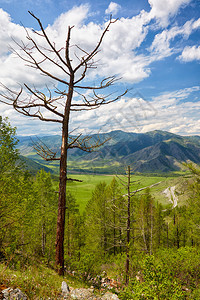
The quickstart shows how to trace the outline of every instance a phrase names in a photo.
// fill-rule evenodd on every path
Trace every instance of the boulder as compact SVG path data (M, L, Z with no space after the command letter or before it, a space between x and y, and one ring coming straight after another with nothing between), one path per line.
M110 292L106 292L101 298L103 300L119 300L118 296L117 295Z
M26 300L28 299L26 295L22 293L20 289L16 288L17 289L8 288L3 290L1 291L3 292L1 292L3 296L2 299L5 300Z
M65 281L63 281L62 284L61 288L62 294L63 298L64 297L68 296L70 292L70 288L69 287Z
M86 299L90 299L93 295L92 291L90 289L80 288L76 288L78 289L73 289L70 293L71 298L74 299L79 299L81 300Z

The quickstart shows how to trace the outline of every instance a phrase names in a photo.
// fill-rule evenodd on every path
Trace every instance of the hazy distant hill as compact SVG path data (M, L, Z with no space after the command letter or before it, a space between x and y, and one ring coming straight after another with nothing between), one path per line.
M20 155L20 161L18 163L21 165L22 169L27 170L31 173L33 173L33 174L42 169L43 169L47 172L53 173L52 169L45 166L37 162L35 162L35 161L24 156Z
M68 165L71 171L77 171L86 170L89 172L94 169L98 172L105 173L114 172L115 168L119 169L129 164L138 172L169 172L179 170L181 167L182 162L191 161L200 165L200 136L182 136L163 131L158 130L145 133L128 133L119 130L104 134L92 135L93 140L99 139L102 141L108 138L110 139L97 151L91 153L87 153L77 149L70 149L68 157L69 160L74 162ZM20 137L18 147L22 155L32 159L40 163L45 163L36 155L32 144L39 141L36 137ZM40 141L45 144L59 155L59 149L61 142L61 137L57 135L55 136L50 136L40 137ZM48 167L47 163L44 164Z

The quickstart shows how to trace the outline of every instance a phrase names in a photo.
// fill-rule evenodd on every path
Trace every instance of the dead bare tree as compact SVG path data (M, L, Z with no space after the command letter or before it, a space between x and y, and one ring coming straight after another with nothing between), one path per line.
M132 201L131 201L133 196L134 196L138 193L144 190L149 189L159 184L160 184L160 182L153 184L150 186L145 187L136 189L136 190L131 191L133 186L138 185L141 183L131 180L131 169L129 164L126 171L126 175L123 176L123 178L118 176L117 177L119 180L121 185L126 189L127 193L122 195L122 196L125 200L124 205L125 210L126 228L126 245L125 243L126 251L126 264L125 264L126 282L127 286L129 282L130 257L130 247L131 239L134 244L135 235L134 237L134 232L133 223L135 220L133 222L134 209ZM152 216L152 205L151 208L151 234L150 253L151 255L152 249L152 233L153 229ZM145 240L145 236L143 233L143 237ZM146 246L146 242L144 240L145 244ZM132 232L132 237L131 235Z
M40 20L31 12L28 13L36 20L41 30L37 31L33 30L31 34L25 27L27 44L16 42L19 50L13 50L29 67L38 70L41 74L46 76L57 83L53 90L50 86L40 89L31 86L25 83L21 86L19 90L15 90L3 85L4 91L0 93L0 101L13 106L16 111L26 116L36 118L42 121L58 123L62 125L62 135L61 154L59 158L57 155L44 145L38 143L37 150L38 154L46 160L60 160L59 192L58 211L56 241L56 267L60 275L64 275L64 250L63 246L64 240L65 215L66 205L67 160L67 149L76 147L86 151L91 152L102 144L101 140L93 142L90 137L83 137L81 134L74 138L70 138L69 133L70 111L79 111L95 109L118 100L127 93L127 90L115 97L111 93L104 96L99 92L113 85L118 79L114 76L106 77L97 85L91 86L84 83L88 70L97 68L95 57L98 53L104 37L111 25L117 21L111 18L102 32L96 45L93 50L89 52L84 50L78 45L73 45L73 49L75 49L79 52L80 56L75 53L76 59L72 59L70 39L73 26L68 27L67 37L64 47L57 49L56 45L47 34ZM78 93L80 101L73 101L74 97ZM91 95L87 96L83 92L89 90ZM56 71L61 71L62 76L58 76ZM48 112L49 118L44 112ZM38 42L40 39L42 43Z

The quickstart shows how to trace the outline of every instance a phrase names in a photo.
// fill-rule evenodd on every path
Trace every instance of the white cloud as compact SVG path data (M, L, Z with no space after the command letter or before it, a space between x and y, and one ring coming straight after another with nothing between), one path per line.
M177 13L180 8L181 7L190 3L192 1L190 0L148 0L149 4L150 4L151 8L150 14L152 18L156 18L161 26L166 27L169 23L169 21L170 17L171 17Z
M66 38L66 34L68 26L79 26L83 25L84 20L87 18L89 11L89 5L85 5L87 4L83 5L77 6L74 7L70 10L66 12L61 14L54 22L53 25L49 25L48 27L50 31L54 31L60 35ZM48 28L47 31L48 33Z
M141 97L124 97L120 101L110 104L105 107L102 107L95 111L82 112L78 117L72 114L72 127L78 127L81 120L81 125L79 129L81 128L83 132L87 133L89 129L92 133L97 132L97 129L102 132L106 132L119 129L131 132L145 132L158 129L184 135L199 134L200 126L199 118L200 108L200 101L193 102L187 99L193 98L192 93L197 93L199 98L200 85L167 93L165 93L153 98L151 102L146 101Z
M89 72L89 77L95 78L96 75L101 76L103 73L106 77L112 74L118 74L124 81L133 83L138 82L148 77L151 71L149 66L151 62L171 55L174 51L170 47L170 42L178 35L188 36L192 31L200 26L200 20L187 22L182 28L177 26L156 35L150 49L151 52L149 57L144 55L138 55L137 51L144 41L150 29L149 24L153 17L152 10L160 11L161 9L157 1L153 0L151 2L152 9L149 13L143 10L137 15L131 18L121 18L114 24L112 24L110 29L107 33L103 42L101 51L96 60L100 59L98 69L93 72ZM71 45L73 45L70 49L73 65L77 63L76 55L83 55L83 53L74 46L78 45L83 49L88 52L92 50L98 41L105 24L97 24L92 22L84 24L89 14L89 5L83 5L73 8L69 11L60 15L53 24L47 27L46 31L52 41L54 41L57 49L64 49L68 25L75 25L71 32ZM21 61L9 52L8 44L15 48L16 47L11 38L12 36L16 41L25 40L25 31L23 27L12 23L10 16L1 9L0 12L0 42L1 46L0 53L0 76L4 84L13 84L16 82L26 82L43 86L46 83L47 77L39 77L36 71L29 72L25 66L25 62ZM64 78L65 74L62 73L60 68L51 67L49 63L45 62L43 64L50 73L53 69L54 74ZM167 8L168 13L174 13L181 5L184 1L179 0L176 6L172 0ZM37 40L43 47L47 46L39 36L35 36ZM109 7L113 9L119 5L111 2ZM35 54L37 59L41 59L39 55ZM64 57L64 50L61 52ZM27 29L29 33L31 29Z
M109 6L108 7L105 11L106 14L112 14L113 16L117 14L121 7L120 5L114 2L110 2Z
M159 96L153 98L151 104L156 109L157 113L155 120L152 124L149 120L143 124L143 132L149 130L149 126L151 126L151 129L157 129L166 130L174 133L186 135L199 134L199 124L200 102L200 95L199 97L200 86L195 86L191 88L187 88L180 90L163 94ZM188 100L189 98L193 99L192 93L197 93L198 97L195 102Z
M188 39L192 32L197 29L200 28L200 18L195 21L196 20L190 20L186 22L183 26L176 26L169 28L171 29L166 29L156 35L155 36L153 41L152 44L149 49L152 55L152 60L158 60L166 57L169 56L178 51L180 51L180 49L176 49L172 47L171 46L171 42L178 36L183 36L184 39Z
M97 110L78 112L72 112L71 117L71 129L77 128L76 133L81 132L85 133L108 132L114 130L122 130L132 132L139 132L143 133L149 131L159 129L164 130L178 134L189 135L199 134L200 130L200 123L199 119L200 109L200 98L199 94L200 90L200 85L162 94L156 97L153 97L151 101L145 101L142 97L128 96L124 97L119 101L110 104L105 107L101 107ZM5 110L5 116L8 116L12 126L17 126L18 130L18 135L47 134L60 134L60 124L55 124L44 122L32 118L24 117L16 112L10 107L0 104L0 111ZM196 98L197 97L196 101L188 100Z
M149 49L150 53L148 56L143 53L138 54L141 46L144 42L151 29L152 19L154 18L159 21L161 25L167 24L170 16L174 15L183 4L189 3L189 1L183 1L179 0L175 1L168 0L165 4L166 12L160 1L156 0L150 0L151 8L150 14L143 10L137 15L131 18L121 18L114 24L112 24L103 41L101 50L96 59L100 59L98 69L89 71L89 80L96 81L103 76L109 76L113 74L117 74L123 78L124 82L135 83L141 81L149 76L151 72L150 63L158 60L173 54L177 49L172 49L171 42L178 36L182 38L187 39L193 31L200 27L200 19L187 21L182 27L177 25L164 30L156 35ZM77 117L71 124L76 127L81 123L84 130L88 129L95 130L101 126L104 130L119 129L144 132L153 129L158 129L187 132L187 128L192 131L192 125L194 126L193 133L197 130L196 116L200 105L192 103L189 105L177 103L180 99L184 100L191 91L185 90L170 94L162 95L152 100L151 105L142 99L130 98L125 98L118 102L107 106L106 111L102 108L97 111L86 112ZM83 54L75 46L76 43L83 49L89 52L94 48L106 24L98 24L93 22L85 23L89 14L89 5L81 5L59 16L55 22L47 27L46 30L51 40L55 42L57 49L61 49L65 44L68 25L75 25L71 33L71 45L70 50L74 65L77 61L76 55ZM11 87L16 86L16 82L22 83L25 82L38 86L44 86L48 78L43 76L38 76L38 72L26 67L25 63L9 52L8 43L13 47L17 47L10 37L14 37L16 41L24 40L25 32L22 26L14 24L7 13L0 9L0 81ZM19 115L9 108L2 106L0 108L4 115L8 115L12 121L13 125L17 126L23 123L22 134L25 129L28 129L27 133L31 132L36 133L35 128L39 128L40 132L48 127L51 133L56 131L57 125L47 125L43 122L30 120ZM199 59L199 47L195 46L193 47L186 47L179 58L185 61L193 59ZM44 64L47 69L64 78L66 75L61 73L59 67L57 70L45 62ZM46 45L38 35L37 40L44 48ZM113 11L115 6L110 6ZM31 129L33 122L35 127ZM64 55L64 51L61 51L62 55ZM32 30L27 29L29 33ZM185 128L182 123L186 124Z
M191 46L186 46L183 51L181 55L178 58L182 61L186 62L190 62L196 60L200 60L200 46L195 46L189 47Z

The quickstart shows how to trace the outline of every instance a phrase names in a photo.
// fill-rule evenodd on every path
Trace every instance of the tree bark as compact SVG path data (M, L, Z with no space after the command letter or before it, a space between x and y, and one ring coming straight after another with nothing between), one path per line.
M65 109L65 116L63 120L62 133L61 158L60 156L60 171L59 188L58 211L57 221L56 242L56 265L57 271L59 275L64 275L64 235L65 223L66 201L66 195L67 173L67 153L68 147L69 125L69 119L71 103L73 95L74 75L75 74L71 74L70 81Z
M64 275L64 246L63 248L64 242L64 232L65 222L66 200L66 184L67 176L66 172L67 164L67 139L66 128L64 128L64 124L63 123L62 136L61 156L60 163L60 174L59 189L58 210L57 224L56 239L56 267L59 275Z
M128 199L127 214L127 238L126 255L126 284L128 284L129 280L129 265L130 261L129 254L130 238L130 197L131 199L130 192L130 166L128 166L128 185L127 183L128 197L127 195Z

